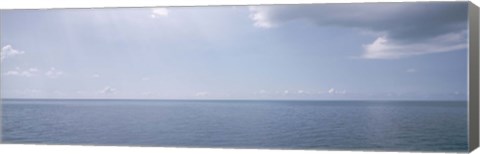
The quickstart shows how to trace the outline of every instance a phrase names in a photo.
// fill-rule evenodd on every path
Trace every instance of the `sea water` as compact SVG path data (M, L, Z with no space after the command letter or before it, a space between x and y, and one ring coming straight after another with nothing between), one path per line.
M404 151L466 151L468 147L467 136L467 101L283 101L197 100L2 100L2 142L8 143L57 144L147 146L176 147L244 148L267 149L310 149Z

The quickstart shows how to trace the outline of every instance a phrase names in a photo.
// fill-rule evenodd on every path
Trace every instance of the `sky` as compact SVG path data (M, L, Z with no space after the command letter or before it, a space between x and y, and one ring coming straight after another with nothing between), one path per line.
M467 2L427 2L421 3L308 4L286 5L182 7L27 10L2 10L0 14L1 66L1 98L50 98L89 99L104 98L127 99L290 99L313 100L467 100Z

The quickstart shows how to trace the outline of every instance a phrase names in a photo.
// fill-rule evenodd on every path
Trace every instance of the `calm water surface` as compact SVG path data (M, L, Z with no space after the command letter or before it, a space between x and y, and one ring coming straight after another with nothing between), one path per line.
M3 100L2 109L2 141L7 143L67 144L98 145L160 146L167 147L212 147L235 148L287 149L381 150L420 151L466 151L468 147L467 142L467 101L461 101L184 101L94 100Z

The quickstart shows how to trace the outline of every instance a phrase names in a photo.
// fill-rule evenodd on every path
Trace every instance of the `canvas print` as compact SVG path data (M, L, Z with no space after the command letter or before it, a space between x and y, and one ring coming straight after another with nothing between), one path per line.
M1 10L1 136L2 143L19 144L47 144L225 148L270 149L409 151L443 151L464 152L468 150L467 122L468 82L468 2L423 2L417 3L290 4L285 5L217 6L121 8Z

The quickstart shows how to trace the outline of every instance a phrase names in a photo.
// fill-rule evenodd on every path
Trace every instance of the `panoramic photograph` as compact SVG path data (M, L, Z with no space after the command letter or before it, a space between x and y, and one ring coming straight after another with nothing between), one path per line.
M1 82L1 142L11 144L97 145L110 146L223 148L244 149L358 150L377 151L440 151L463 152L468 150L467 115L468 87L468 2L417 2L413 3L362 3L219 6L117 8L69 9L32 9L0 10Z

